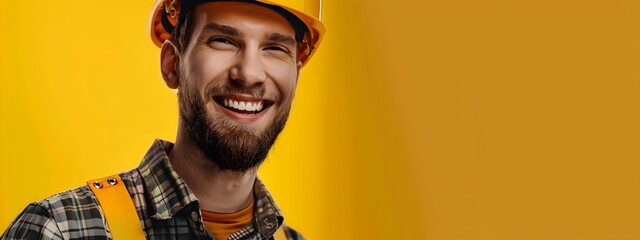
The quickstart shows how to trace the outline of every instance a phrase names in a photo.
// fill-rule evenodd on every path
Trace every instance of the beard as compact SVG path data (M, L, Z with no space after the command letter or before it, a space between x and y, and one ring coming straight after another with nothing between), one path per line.
M258 168L265 159L277 137L284 127L290 111L291 102L282 103L271 123L263 129L247 129L226 118L215 118L207 113L204 101L195 88L188 86L192 84L183 81L178 92L180 117L189 139L196 144L205 158L221 170L243 173ZM218 86L208 85L204 93L211 100L215 93L242 93L260 97L265 91L263 86L248 88L230 81L226 85Z

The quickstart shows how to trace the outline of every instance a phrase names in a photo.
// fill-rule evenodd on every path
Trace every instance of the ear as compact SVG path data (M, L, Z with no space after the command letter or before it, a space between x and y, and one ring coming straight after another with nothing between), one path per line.
M302 63L301 61L297 61L296 68L297 66L297 76L296 80L299 78L301 69L302 67Z
M177 65L176 59L179 58L177 49L175 45L169 40L165 40L161 47L161 70L162 76L167 86L172 89L177 89L180 83L180 80L178 76L176 67Z

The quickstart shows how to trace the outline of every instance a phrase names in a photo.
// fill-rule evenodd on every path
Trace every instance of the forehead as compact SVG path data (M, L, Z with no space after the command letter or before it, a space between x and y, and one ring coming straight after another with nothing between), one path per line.
M194 27L197 32L201 28L210 23L214 23L233 27L243 31L250 31L261 30L265 32L275 32L287 35L295 36L295 32L292 26L284 17L272 10L262 6L255 4L244 2L218 1L199 4L193 11L192 18L194 21Z

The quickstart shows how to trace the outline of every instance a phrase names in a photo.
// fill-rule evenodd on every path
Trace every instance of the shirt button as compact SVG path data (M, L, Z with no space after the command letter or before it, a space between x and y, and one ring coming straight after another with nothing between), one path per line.
M195 222L199 221L198 220L198 215L196 211L193 211L191 215L191 219Z

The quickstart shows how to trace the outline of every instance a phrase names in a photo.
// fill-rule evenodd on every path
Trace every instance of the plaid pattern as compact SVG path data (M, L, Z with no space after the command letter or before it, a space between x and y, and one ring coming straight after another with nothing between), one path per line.
M177 174L170 165L167 153L174 147L172 143L160 140L156 140L145 156L138 168L120 174L132 198L147 239L214 239L213 235L204 227L198 201L182 179ZM0 239L111 239L110 232L96 198L92 191L85 185L30 204L22 212L9 226ZM253 221L228 238L234 240L269 240L279 227L284 227L288 240L305 239L298 233L284 224L282 213L261 181L257 178L254 185L255 206Z

